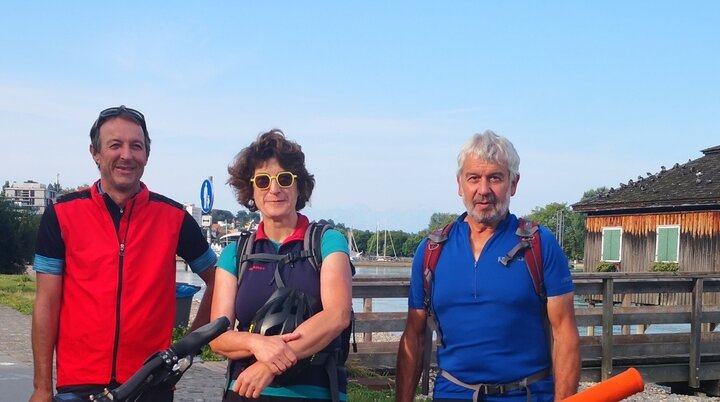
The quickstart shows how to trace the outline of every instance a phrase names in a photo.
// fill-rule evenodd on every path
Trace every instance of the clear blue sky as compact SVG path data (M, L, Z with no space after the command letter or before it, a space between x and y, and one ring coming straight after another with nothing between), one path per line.
M302 145L318 184L306 213L313 219L330 218L361 229L388 228L415 232L426 227L433 212L463 212L455 180L457 151L472 134L490 128L512 140L521 155L521 180L510 210L519 215L552 202L576 203L585 190L608 186L702 156L699 150L720 144L720 1L489 2L376 2L251 2L229 1L195 2L6 1L0 15L0 180L54 182L58 173L63 187L93 182L99 175L88 153L88 130L101 108L125 104L146 114L153 145L144 180L151 189L182 202L199 204L199 188L203 178L213 175L216 189L215 207L235 212L240 208L226 182L230 159L260 133L276 126Z

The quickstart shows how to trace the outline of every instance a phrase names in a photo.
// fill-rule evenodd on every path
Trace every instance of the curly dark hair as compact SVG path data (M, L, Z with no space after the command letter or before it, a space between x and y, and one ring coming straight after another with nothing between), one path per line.
M250 180L253 176L257 167L266 161L275 158L283 168L297 175L298 197L296 205L296 211L302 210L309 201L315 184L314 176L308 172L305 166L305 156L300 145L293 141L286 139L284 133L278 129L273 129L259 135L255 141L236 155L232 163L228 168L229 178L227 182L233 187L238 202L252 212L258 211L253 199L253 193L254 187Z

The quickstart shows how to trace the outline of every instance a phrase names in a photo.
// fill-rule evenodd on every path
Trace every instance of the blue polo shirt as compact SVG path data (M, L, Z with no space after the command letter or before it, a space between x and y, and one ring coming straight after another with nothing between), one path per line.
M548 354L542 303L536 292L523 255L517 255L506 267L498 260L518 244L519 239L515 232L519 223L515 215L510 214L500 223L480 254L479 260L475 261L470 245L469 226L463 213L453 225L436 266L432 303L443 337L443 345L437 349L438 366L467 384L494 383L498 384L514 382L551 366L551 358ZM551 232L542 226L539 230L544 268L544 280L548 298L573 292L573 285L566 257ZM417 248L412 269L409 303L411 309L423 309L424 294L422 261L426 239ZM472 399L472 391L451 383L443 377L438 376L434 389L434 398ZM546 379L531 386L533 396L542 400L553 400L553 379ZM514 391L520 396L526 397L525 391Z

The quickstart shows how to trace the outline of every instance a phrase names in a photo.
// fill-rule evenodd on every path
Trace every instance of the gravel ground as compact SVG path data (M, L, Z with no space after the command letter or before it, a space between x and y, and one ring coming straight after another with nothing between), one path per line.
M682 395L670 393L670 388L661 386L654 384L646 384L644 391L636 394L625 399L622 401L632 401L639 402L652 401L656 402L665 401L720 401L720 398L715 397ZM593 385L593 383L582 383L580 388L581 390Z
M644 391L627 398L623 401L636 402L655 402L676 401L680 402L697 401L720 401L720 397L696 396L674 394L670 393L670 388L654 384L646 384ZM373 334L373 340L378 341L394 341L399 340L399 336L394 334L384 333ZM583 390L595 384L596 383L585 382L580 384L580 390ZM419 396L416 400L421 401L431 400L430 399ZM361 339L362 335L358 333L358 339ZM431 375L431 381L435 378Z

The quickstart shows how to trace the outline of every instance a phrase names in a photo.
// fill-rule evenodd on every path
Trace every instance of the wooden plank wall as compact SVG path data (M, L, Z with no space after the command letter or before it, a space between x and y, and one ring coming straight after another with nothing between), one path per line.
M602 227L623 227L621 262L621 272L649 272L655 260L656 228L660 225L680 225L680 253L678 258L681 272L720 272L720 211L701 212L669 213L633 215L591 216L586 217L585 272L593 272L601 261Z

